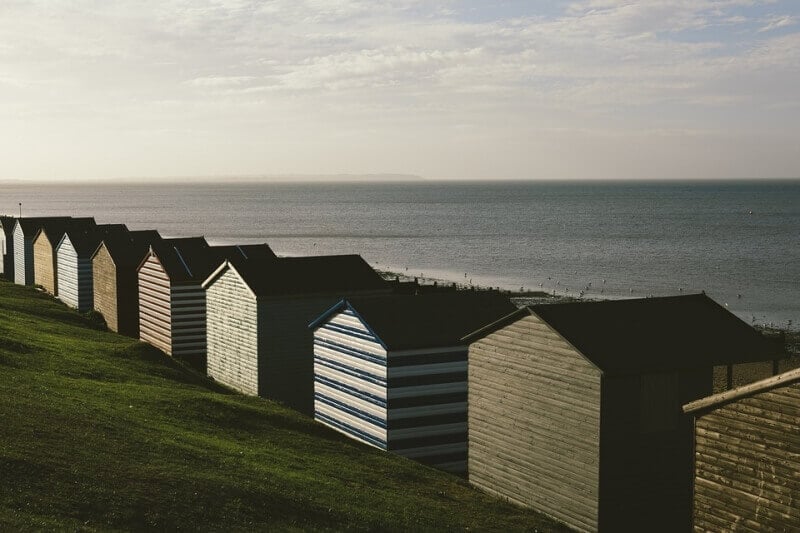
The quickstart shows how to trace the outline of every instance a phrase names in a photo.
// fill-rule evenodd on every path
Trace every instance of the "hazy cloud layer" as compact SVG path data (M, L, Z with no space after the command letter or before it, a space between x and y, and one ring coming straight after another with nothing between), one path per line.
M608 178L766 177L800 176L800 6L792 0L692 0L531 2L511 0L462 2L323 0L172 0L125 2L91 0L39 1L0 2L0 178L31 178L369 172L416 173L431 177Z

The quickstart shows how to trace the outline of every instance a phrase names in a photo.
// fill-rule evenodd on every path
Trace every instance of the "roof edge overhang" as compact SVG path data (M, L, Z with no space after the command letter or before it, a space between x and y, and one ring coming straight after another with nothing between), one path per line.
M699 413L694 416L699 416L700 412L713 409L740 398L767 391L777 387L782 386L800 381L800 368L798 368L755 382L699 399L684 405L683 412L688 414Z
M528 316L533 314L530 308L526 306L516 310L502 317L491 323L463 336L460 340L468 344L469 344L494 332L510 324L515 322L525 316Z
M350 309L360 322L361 321L370 333L385 350L389 353L391 349L382 339L377 333L346 298L342 298L342 299L325 311L316 319L309 324L308 328L313 330L317 328L333 314L344 308Z
M226 259L200 284L203 289L207 290L209 286L213 284L227 269L231 269L242 282L252 297L257 300L258 298L254 290L250 286L241 274L230 261Z

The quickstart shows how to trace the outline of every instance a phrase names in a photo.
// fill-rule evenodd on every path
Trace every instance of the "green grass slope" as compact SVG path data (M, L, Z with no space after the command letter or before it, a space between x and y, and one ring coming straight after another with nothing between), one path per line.
M0 530L58 529L85 530L178 529L195 530L332 529L377 530L553 530L559 527L539 515L508 505L481 494L457 478L353 442L273 402L233 394L144 344L93 328L91 322L38 291L0 281Z

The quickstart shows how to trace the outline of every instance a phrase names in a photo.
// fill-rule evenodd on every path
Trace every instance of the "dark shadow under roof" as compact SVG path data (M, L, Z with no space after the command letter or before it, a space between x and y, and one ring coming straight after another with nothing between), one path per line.
M379 338L388 350L417 349L463 345L462 337L468 333L493 322L517 309L509 298L497 292L483 291L451 291L438 293L408 294L396 294L372 297L349 297L315 321L312 325L320 323L345 305L349 306Z
M28 217L26 218L17 218L16 220L22 230L24 235L28 238L33 238L45 225L52 226L64 224L71 217Z
M16 221L16 217L7 215L0 215L0 224L7 238L10 238L13 233L13 231Z
M258 258L251 255L250 259L232 259L231 262L254 293L260 296L273 296L295 294L339 293L356 290L388 290L388 283L358 255L343 255L300 257Z
M675 370L770 360L782 356L781 343L768 339L704 294L666 297L608 301L532 305L527 308L527 312L534 313L547 323L602 371L613 374L624 374ZM514 314L511 318L470 336L474 340L494 331L526 314L524 309Z

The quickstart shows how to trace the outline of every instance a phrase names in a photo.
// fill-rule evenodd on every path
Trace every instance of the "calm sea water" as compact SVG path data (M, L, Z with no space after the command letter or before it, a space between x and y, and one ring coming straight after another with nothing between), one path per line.
M618 297L676 294L703 290L749 322L800 325L800 181L782 182L670 183L587 183L471 182L193 184L131 185L0 185L0 212L15 213L21 200L25 216L52 215L95 216L99 223L123 222L133 229L157 228L164 236L205 235L211 243L267 242L280 254L360 253L376 267L405 273L508 288L530 288L571 295L590 285L587 296Z

